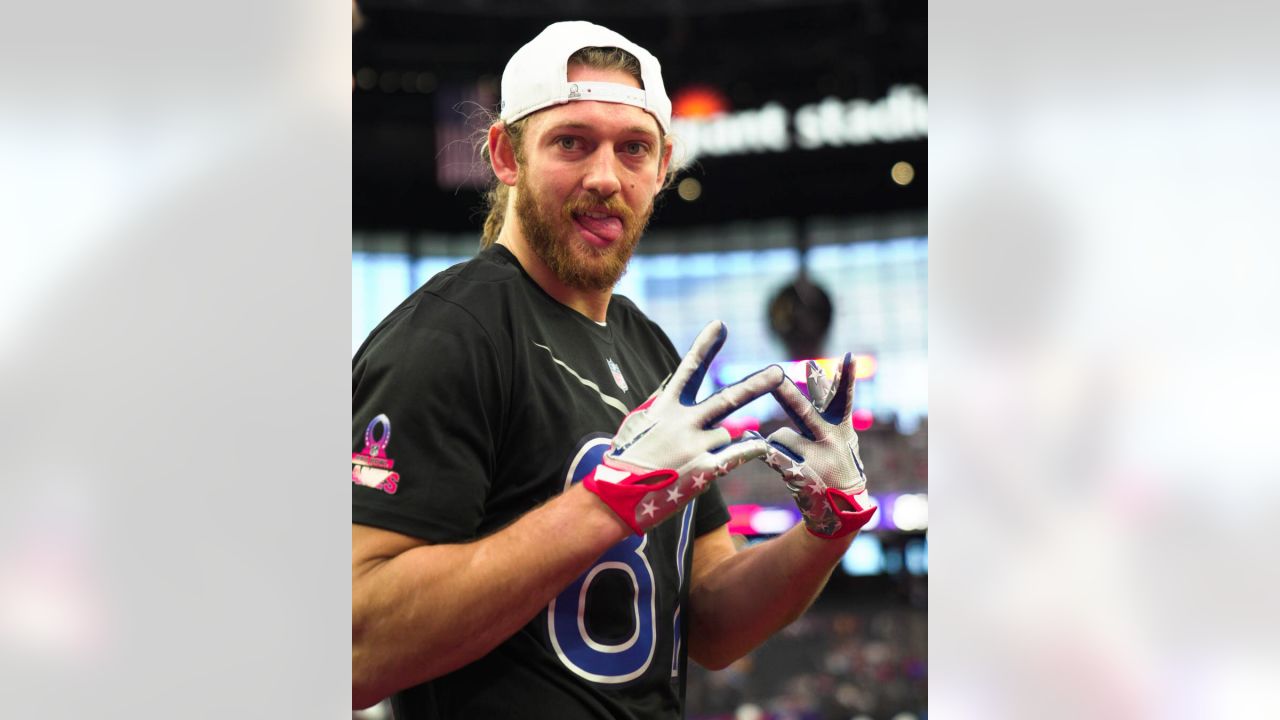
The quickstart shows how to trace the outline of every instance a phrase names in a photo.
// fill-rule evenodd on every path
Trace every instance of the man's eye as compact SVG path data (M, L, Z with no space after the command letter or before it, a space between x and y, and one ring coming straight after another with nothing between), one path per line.
M578 142L577 138L565 136L567 137L561 137L556 140L557 144L562 148L566 150L573 150L578 146Z
M626 145L626 150L628 154L635 155L643 155L647 153L647 144L640 142L631 142Z

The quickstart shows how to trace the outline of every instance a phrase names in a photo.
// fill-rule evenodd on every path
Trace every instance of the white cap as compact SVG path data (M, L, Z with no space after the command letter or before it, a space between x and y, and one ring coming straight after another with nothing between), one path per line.
M551 24L511 57L502 75L500 119L508 124L541 109L575 100L588 100L628 104L641 108L653 115L665 133L670 131L672 105L663 85L660 64L652 54L612 30L584 21L568 21ZM569 82L567 78L569 57L584 47L616 47L630 53L639 60L643 89L621 84L604 82Z

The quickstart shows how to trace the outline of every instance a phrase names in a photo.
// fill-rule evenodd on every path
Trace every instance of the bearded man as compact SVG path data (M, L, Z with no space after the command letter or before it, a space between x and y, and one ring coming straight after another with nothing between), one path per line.
M582 21L553 24L512 56L502 76L502 109L487 135L487 154L497 181L479 255L432 278L375 328L353 359L353 707L362 708L391 695L396 718L682 718L687 658L713 668L725 667L804 611L870 514L848 417L853 374L847 365L812 404L772 365L697 403L699 385L727 334L721 322L709 323L682 360L664 332L627 299L613 293L666 182L672 152L671 109L657 59L614 31ZM737 553L727 531L728 512L713 480L757 457L780 470L805 514L806 524L764 544ZM800 423L802 433L732 440L718 421L766 392L773 392Z

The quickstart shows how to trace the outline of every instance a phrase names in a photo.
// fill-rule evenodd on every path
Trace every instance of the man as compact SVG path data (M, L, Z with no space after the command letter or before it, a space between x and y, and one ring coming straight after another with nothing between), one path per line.
M833 382L812 375L812 404L773 365L698 403L695 394L727 331L716 321L707 326L681 360L667 337L629 301L612 293L664 185L671 157L670 108L656 58L618 34L587 22L554 23L512 57L503 74L501 115L488 132L488 156L499 183L480 255L428 281L372 332L353 362L353 707L366 707L391 694L397 718L661 718L681 716L687 656L713 669L726 666L805 611L860 526L871 518L849 415L853 373L848 360ZM768 543L737 553L727 531L728 514L713 480L757 457L777 468L798 498L807 523ZM775 394L802 429L731 442L718 420L768 391Z

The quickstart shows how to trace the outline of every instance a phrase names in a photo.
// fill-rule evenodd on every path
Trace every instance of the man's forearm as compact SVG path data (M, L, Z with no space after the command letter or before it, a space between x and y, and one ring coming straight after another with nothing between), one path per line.
M700 579L691 598L690 655L702 665L715 669L723 668L756 647L767 638L799 617L810 605L824 586L836 564L847 549L856 533L839 539L823 539L812 536L801 523L776 539L742 550L721 562Z
M576 485L562 495L532 511L498 533L468 544L423 545L353 570L353 706L365 707L396 691L447 673L483 656L522 627L606 550L629 534L626 525L595 496Z

